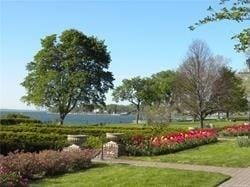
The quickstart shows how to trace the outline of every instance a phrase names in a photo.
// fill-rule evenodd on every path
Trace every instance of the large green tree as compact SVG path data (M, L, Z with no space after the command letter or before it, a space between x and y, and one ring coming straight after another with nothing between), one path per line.
M193 30L198 26L212 22L215 22L223 20L229 20L239 22L237 23L250 21L250 1L248 0L220 0L220 5L223 7L219 10L216 10L210 6L207 10L212 13L210 15L200 20L196 23L188 28L191 30ZM246 52L246 50L249 50L250 46L250 28L245 28L239 33L233 36L232 35L232 39L238 39L239 43L235 45L235 49L240 52Z
M166 103L170 102L172 99L172 91L175 78L175 72L169 70L167 71L162 71L158 73L154 74L149 78L147 79L148 81L147 83L148 87L148 91L144 94L148 94L146 98L148 104L159 104L163 102Z
M154 74L149 78L146 79L144 95L145 104L149 105L148 106L148 116L147 114L148 120L149 120L153 122L154 120L158 121L161 120L166 121L171 121L171 110L174 102L173 97L173 91L175 76L176 75L174 71L173 71L167 70L169 71L162 71L158 73ZM151 119L148 119L150 115Z
M216 81L213 86L213 94L214 102L217 106L218 112L225 112L228 120L229 118L229 113L232 112L246 111L248 106L247 105L247 101L244 87L242 83L242 79L241 78L236 76L236 72L231 70L231 68L224 66L220 71L220 76Z
M110 55L104 42L92 36L87 36L83 33L73 29L64 31L58 38L55 34L48 36L41 40L42 48L38 51L34 57L34 60L27 65L28 74L25 79L25 80L20 84L26 88L27 94L21 98L29 104L56 110L60 115L60 124L62 124L67 114L77 106L95 104L104 104L105 94L109 89L113 87L113 81L114 79L112 73L107 70L111 60Z
M113 94L112 94L114 99L116 102L123 101L127 101L134 105L136 108L136 121L137 125L140 117L140 114L141 106L144 101L145 95L145 84L146 80L142 78L138 77L136 77L129 79L125 79L122 81L122 85L119 86L114 89Z

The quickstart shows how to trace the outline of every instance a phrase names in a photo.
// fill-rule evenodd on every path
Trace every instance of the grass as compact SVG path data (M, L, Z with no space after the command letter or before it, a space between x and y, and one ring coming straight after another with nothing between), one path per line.
M200 127L200 122L198 121L192 122L194 121L188 121L190 122L186 121L188 122L174 122L170 123L169 127L183 128L194 127ZM207 120L203 122L205 123L203 124L207 124L211 123L216 127L222 127L235 124L239 124L243 123L242 121L238 121L234 122L226 121L208 120Z
M230 167L250 167L250 147L239 147L236 143L236 141L228 140L224 140L213 144L206 145L191 149L171 154L157 156L145 157L127 157L125 158L149 161L172 162L179 163L197 164L202 165L210 165Z
M184 122L173 122L169 123L168 127L177 128L182 128L187 129L189 127L200 127L200 122L198 121L186 121ZM223 120L220 121L216 120L206 120L205 119L204 124L208 124L211 123L217 127L222 127L235 124L240 124L244 122L242 121L238 121L234 122ZM146 124L134 124L130 123L132 124L107 124L104 126L115 127L151 127Z
M210 187L219 185L230 177L222 174L205 172L190 171L170 169L165 169L145 167L139 167L124 165L99 165L95 167L82 172L74 173L56 177L43 179L44 180L37 181L30 185L33 187L69 187L67 186L76 187L91 187L100 187L111 187L109 186L118 187L129 187L162 186L168 186L181 187L185 186L196 187Z

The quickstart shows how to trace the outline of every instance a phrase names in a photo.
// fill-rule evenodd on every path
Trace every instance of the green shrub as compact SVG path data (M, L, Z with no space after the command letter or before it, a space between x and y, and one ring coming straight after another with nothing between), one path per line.
M6 187L11 186L16 187L14 186L22 187L26 187L28 186L27 179L22 177L19 172L9 170L8 168L0 167L0 186Z
M14 125L24 123L41 123L41 121L33 119L25 118L0 118L0 124L3 125Z
M1 118L15 118L26 119L30 119L30 117L19 113L8 113L10 114L2 115Z
M0 126L0 127L2 131L21 132L30 132L43 133L48 134L52 132L56 134L64 135L71 134L83 134L100 137L98 136L105 136L106 132L115 133L123 133L127 135L143 135L147 136L163 134L178 132L182 132L183 130L184 129L179 129L168 127L163 128L137 127L118 127L106 126L102 127L92 126L61 126L53 125L31 124L21 124L23 125L4 126Z
M47 134L52 132L56 134L65 134L63 135L72 134L83 134L95 136L100 136L104 135L108 132L119 132L127 134L150 134L154 133L154 130L150 128L128 128L120 127L122 128L116 127L105 127L85 126L63 126L49 125L29 124L22 125L4 126L0 126L0 127L2 131L21 132L30 132L43 133Z
M84 142L83 146L89 148L95 148L93 149L97 148L101 148L102 144L102 140L103 141L101 137L89 136L86 141L87 142Z
M51 176L79 170L89 168L91 165L91 159L94 158L99 151L95 150L90 150L84 149L86 150L64 151L56 151L50 150L42 151L38 153L24 153L22 152L13 154L12 152L6 156L0 155L0 186L9 186L28 187L28 179L33 179L37 177Z
M66 136L59 135L55 134L47 134L24 132L20 133L12 132L0 132L0 140L1 138L0 145L0 153L5 155L10 152L13 152L17 150L21 151L22 150L25 152L37 152L41 150L50 149L59 150L68 145L67 141Z
M250 140L249 136L238 136L236 140L239 147L250 147Z
M23 123L41 123L41 121L34 119L32 119L28 116L22 114L16 113L8 113L10 114L2 115L0 118L0 124L5 125L13 125Z
M0 128L2 132L0 132L0 139L1 137L0 145L1 149L0 153L5 154L11 151L19 150L30 151L38 151L46 149L60 149L66 144L67 134L85 134L90 136L84 146L94 148L99 148L101 144L101 140L105 142L105 137L107 132L114 133L124 133L124 137L130 137L136 135L142 135L148 137L155 135L168 134L183 131L182 129L177 129L168 127L164 128L152 128L146 127L142 128L138 127L117 127L107 126L103 127L91 126L59 126L53 125L31 124L24 124L20 125L1 125Z

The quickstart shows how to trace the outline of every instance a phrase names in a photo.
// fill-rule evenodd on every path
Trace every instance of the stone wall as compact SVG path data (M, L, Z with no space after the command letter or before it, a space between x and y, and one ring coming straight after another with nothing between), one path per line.
M103 158L106 159L112 159L117 158L123 154L124 152L124 145L121 144L113 141L110 141L103 145ZM98 156L98 158L101 158L102 151Z

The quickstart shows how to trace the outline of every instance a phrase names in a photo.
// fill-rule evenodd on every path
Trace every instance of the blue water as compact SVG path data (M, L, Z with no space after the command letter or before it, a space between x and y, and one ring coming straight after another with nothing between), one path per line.
M83 125L92 124L101 124L99 123L108 124L131 123L135 120L135 116L133 115L124 115L120 116L120 115L100 114L68 114L65 119L64 123L67 124L79 124ZM59 116L58 114L43 112L45 111L36 111L16 110L8 110L0 109L0 115L2 115L10 113L18 113L29 116L32 118L39 120L43 122L58 122Z

